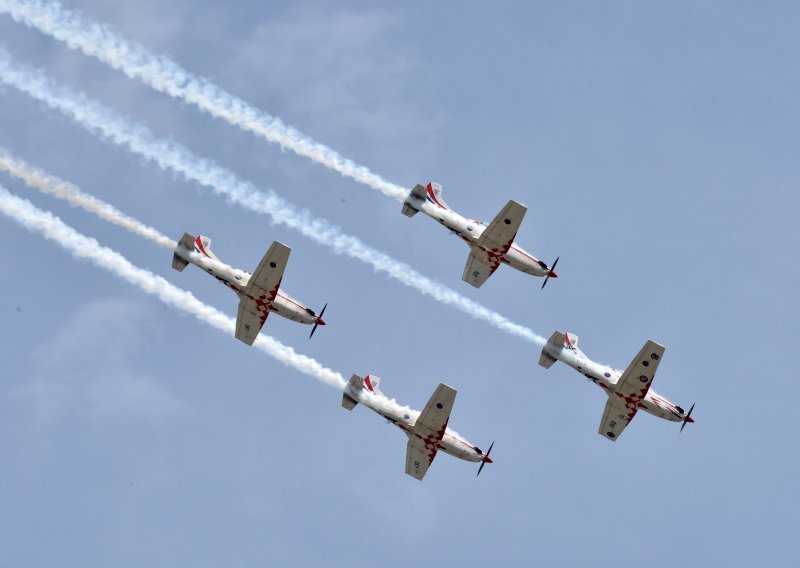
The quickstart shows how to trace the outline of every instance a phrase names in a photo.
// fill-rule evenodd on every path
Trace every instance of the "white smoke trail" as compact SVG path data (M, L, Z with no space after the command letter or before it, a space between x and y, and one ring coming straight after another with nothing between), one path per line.
M0 147L0 169L25 182L28 186L67 201L72 205L79 207L131 232L172 251L176 248L177 242L155 229L120 211L113 206L97 198L82 191L75 185L55 177L13 156L5 148ZM217 259L209 258L189 249L185 254L190 259L202 260L204 264L215 266L218 272L233 271L234 268Z
M516 323L447 287L419 273L410 266L371 247L321 218L312 216L307 210L300 210L271 190L259 191L252 183L237 177L233 172L218 165L213 161L199 158L177 142L157 138L145 127L130 122L108 109L84 96L56 83L37 70L16 62L7 51L0 49L0 81L25 93L70 117L89 131L132 152L204 186L249 210L270 216L272 221L292 228L318 243L330 247L333 251L362 261L406 285L442 303L453 307L500 330L542 346L547 341L528 328Z
M28 185L43 192L65 200L74 206L80 207L116 225L120 226L161 246L173 250L177 243L156 230L121 212L111 205L83 192L73 184L59 179L13 156L5 148L0 147L0 169L23 181Z
M136 266L114 250L102 246L95 240L79 233L49 212L42 211L26 200L16 197L0 185L0 213L12 218L31 232L37 232L60 246L80 260L87 260L152 295L168 305L190 314L233 337L235 332L235 321L214 308L203 303L189 292L176 287L161 277ZM346 384L344 377L339 373L325 367L312 358L301 354L261 332L252 346L285 364L328 385L342 390ZM369 397L369 405L384 412L395 413L406 413L416 416L418 412L398 403L394 399ZM137 234L143 233L132 229Z
M190 293L176 287L157 275L135 266L117 252L102 246L95 240L79 233L48 212L40 210L26 200L16 197L0 185L0 212L13 219L32 232L36 232L67 250L76 258L89 261L153 295L166 304L190 314L233 337L235 329L234 320L214 308L202 303ZM346 383L341 374L323 366L312 358L299 354L289 347L262 333L253 345L282 363L317 379L326 384L342 389Z
M409 190L387 181L367 168L341 156L336 151L308 137L301 132L225 91L217 85L182 68L169 57L153 53L138 43L127 41L107 26L91 20L76 12L67 9L59 3L35 0L0 0L0 11L8 14L15 20L63 42L71 48L92 56L133 78L138 79L156 90L195 105L204 111L233 125L251 132L283 147L397 199L404 200Z
M114 224L124 228L157 244L173 249L176 243L158 231L121 212L112 206L82 191L73 184L57 178L11 155L0 147L0 168L34 188L65 200ZM78 234L48 213L38 210L31 204L10 194L0 185L0 210L30 229L42 232L45 236L54 240L81 258L74 250L79 250L81 255L87 250L96 251L100 245L87 237L78 240L78 249L63 244L73 242L75 238L69 238L64 241L57 240L66 235L73 237ZM171 305L193 313L199 318L224 331L231 332L236 328L233 321L214 309L202 304L189 293L176 288L162 279L142 269L135 268L160 286L167 285L168 301L159 294L159 298ZM360 401L385 412L401 412L409 415L415 420L420 413L387 397L367 396L362 391ZM118 253L113 269L104 263L100 265L131 282L129 269L133 266ZM254 345L274 356L264 345L280 344L269 336L260 335ZM170 300L175 297L174 291L186 295L180 304ZM341 381L333 385L341 388L345 385L344 379L337 373ZM84 246L93 241L94 249ZM204 315L198 315L201 305ZM220 267L231 268L219 262ZM202 256L206 263L210 260ZM141 279L136 282L141 286ZM213 322L208 315L213 315ZM120 266L128 271L120 270Z

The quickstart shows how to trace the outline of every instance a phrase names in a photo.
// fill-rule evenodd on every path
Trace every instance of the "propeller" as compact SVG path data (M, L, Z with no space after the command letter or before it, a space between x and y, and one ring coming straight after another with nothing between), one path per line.
M541 288L542 291L544 288L551 276L555 274L554 270L560 258L561 257L557 257L556 261L554 263L550 268Z
M316 322L313 327L309 337L310 340L312 338L320 322L324 325L325 325L324 321L322 321L322 317L327 307L327 302L317 318Z
M691 408L690 409L686 415L684 419L681 427L680 430L682 432L685 426L690 420L690 417L694 408L695 404L692 404ZM691 420L692 423L694 421L692 420Z
M492 459L489 459L489 455L491 452L494 442L492 442L492 443L489 448L489 449L483 457L483 460L476 475L476 477L480 475L481 472L486 463L492 463Z

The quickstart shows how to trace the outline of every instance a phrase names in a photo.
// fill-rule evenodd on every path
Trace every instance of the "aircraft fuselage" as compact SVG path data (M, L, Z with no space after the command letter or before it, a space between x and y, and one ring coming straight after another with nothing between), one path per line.
M463 460L472 462L491 461L480 449L470 444L447 427L440 442L427 437L427 433L420 432L414 426L421 412L405 407L399 407L391 402L383 395L370 392L366 389L354 390L348 387L345 392L352 398L375 412L396 426L410 438L415 437L427 443L431 443L436 449Z
M554 358L568 365L583 375L610 395L622 374L620 370L597 363L589 359L585 354L575 347L557 347L547 344L544 349ZM680 422L684 420L685 412L682 408L674 404L650 388L643 400L639 404L640 408L657 417L672 421Z
M236 293L239 298L247 296L246 288L251 276L249 272L231 267L210 256L200 248L196 242L194 251L187 251L181 247L176 248L176 253L181 255L186 260L211 275L224 285ZM313 310L303 305L287 294L283 289L279 288L274 301L270 307L270 311L290 320L305 324L316 324L319 319Z
M480 221L467 218L437 203L435 196L429 195L424 200L411 195L405 200L408 205L434 219L460 238L471 248L481 248L478 244L478 239L488 225ZM503 263L521 272L541 277L547 276L549 271L547 264L541 261L526 251L514 241L502 259Z

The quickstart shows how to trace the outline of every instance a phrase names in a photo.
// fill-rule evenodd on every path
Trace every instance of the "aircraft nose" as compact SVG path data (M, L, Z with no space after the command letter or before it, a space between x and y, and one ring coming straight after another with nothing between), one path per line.
M693 423L696 421L690 416L686 418L686 421L689 423Z
M317 317L316 320L316 324L319 325L326 325L325 321L320 317Z
M489 463L493 463L493 460L487 455L483 455L482 457L484 462Z
M558 278L558 276L555 271L551 270L549 270L549 274L548 272L549 277L556 278Z

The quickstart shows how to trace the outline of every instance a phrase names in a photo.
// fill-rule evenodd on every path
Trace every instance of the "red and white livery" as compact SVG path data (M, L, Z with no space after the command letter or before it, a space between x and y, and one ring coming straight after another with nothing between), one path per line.
M462 277L464 281L478 289L500 265L504 263L522 272L545 278L542 289L550 278L558 278L554 270L558 258L551 267L527 252L515 242L516 235L527 210L525 206L511 199L489 224L467 218L451 210L442 198L442 188L440 184L431 182L425 187L419 184L413 188L403 204L402 213L410 218L421 211L439 222L467 243L471 250Z
M181 272L190 262L207 272L235 292L240 299L237 317L235 337L248 345L252 345L271 311L283 317L300 323L313 325L312 336L318 325L326 325L322 317L325 307L319 315L284 292L280 285L291 250L288 246L277 241L273 242L253 274L242 270L233 268L221 262L211 250L211 238L204 236L195 236L185 233L177 245L173 258L172 267Z
M422 480L435 457L440 450L455 457L468 461L481 463L478 474L486 463L493 463L489 455L492 445L486 453L462 439L447 427L457 391L446 384L440 384L426 405L422 412L400 407L384 395L379 389L380 378L373 375L363 377L353 374L343 393L342 406L350 411L359 403L368 407L401 429L408 437L405 472L418 480Z
M686 423L694 422L691 416L694 405L686 412L681 408L656 393L650 388L656 371L666 349L661 345L649 339L627 368L622 372L590 360L577 346L579 337L570 333L563 333L556 331L550 338L542 351L539 362L542 367L550 368L558 359L575 369L604 390L608 398L599 428L599 434L613 441L618 438L640 409L660 418L682 423L681 431Z

